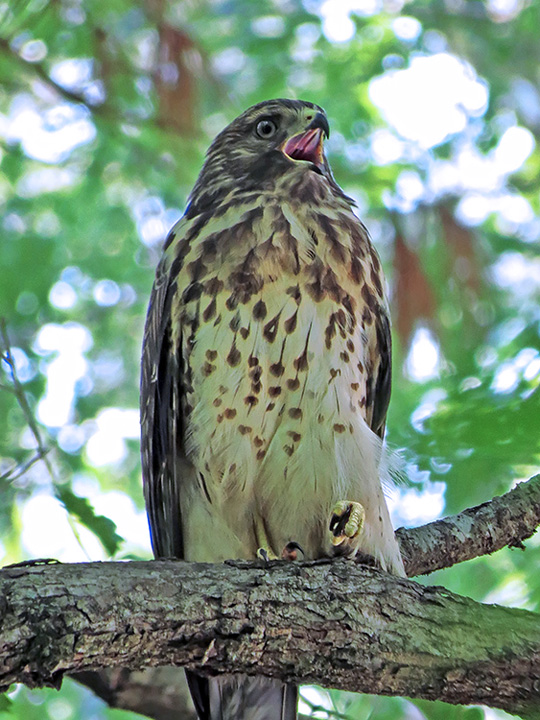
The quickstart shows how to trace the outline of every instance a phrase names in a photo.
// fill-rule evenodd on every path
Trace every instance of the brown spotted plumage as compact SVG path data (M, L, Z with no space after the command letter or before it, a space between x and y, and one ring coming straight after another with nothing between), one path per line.
M374 557L383 568L400 575L404 572L381 487L379 463L390 391L390 327L381 266L366 229L353 212L352 203L335 182L321 148L323 137L329 130L324 110L308 102L276 99L250 108L220 133L212 145L184 215L169 235L151 296L144 339L141 394L143 476L153 546L156 556L176 556L195 561L219 561L230 558L256 558L261 547L267 556L290 557L283 549L297 542L306 558L316 558L343 548ZM201 719L289 720L295 717L295 689L263 678L226 678L207 680L191 676L190 684ZM346 527L347 537L329 537L330 516L333 527ZM337 502L344 517L331 516ZM353 528L351 518L362 518Z

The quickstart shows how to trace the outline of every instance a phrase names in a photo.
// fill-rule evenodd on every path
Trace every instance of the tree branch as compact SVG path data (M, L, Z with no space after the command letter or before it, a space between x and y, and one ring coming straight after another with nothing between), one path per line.
M540 617L530 612L480 604L437 588L429 588L342 560L299 564L275 562L263 567L243 562L212 565L167 561L13 567L0 571L1 657L0 686L20 681L30 686L59 685L64 674L99 668L184 665L209 674L233 672L258 673L300 683L314 683L353 691L438 699L453 703L478 703L533 715L540 707Z
M109 668L98 672L84 671L71 677L86 686L107 703L110 707L128 710L160 720L198 720L191 699L182 667L152 667L142 671L131 671L125 668Z
M42 64L25 60L22 56L12 48L9 40L0 37L0 50L15 60L20 67L34 75L42 82L64 99L74 103L84 105L90 112L100 112L104 105L90 104L84 95L70 90L57 83L48 73Z
M540 476L536 476L526 483L522 483L505 495L490 502L420 528L398 530L397 534L405 557L407 569L410 575L429 572L500 548L507 544L522 547L521 541L529 537L540 522ZM153 667L143 671L109 668L92 671L86 670L73 676L89 687L113 707L119 707L146 714L160 720L171 720L181 708L186 718L195 718L183 682L183 673L174 667ZM11 568L10 573L26 572L26 568Z
M540 475L536 475L526 482L521 483L504 495L455 515L438 520L421 527L409 529L401 528L396 532L405 564L407 575L411 577L429 573L477 557L492 553L506 546L523 548L523 540L532 536L540 524Z

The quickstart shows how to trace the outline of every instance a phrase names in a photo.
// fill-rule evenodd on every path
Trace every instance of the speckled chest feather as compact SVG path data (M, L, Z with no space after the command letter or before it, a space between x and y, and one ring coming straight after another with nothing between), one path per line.
M185 460L190 478L181 488L185 557L200 560L216 560L228 557L253 557L264 535L276 555L290 539L300 543L308 556L315 557L328 552L327 523L334 502L346 498L361 501L366 509L365 549L390 569L400 561L377 472L380 448L376 433L383 424L387 408L376 405L377 383L389 382L383 363L389 363L389 328L380 263L366 232L342 194L337 195L321 175L296 166L269 191L231 195L213 213L182 221L173 233L166 262L177 286L171 305L172 346L182 348L182 412L185 418Z

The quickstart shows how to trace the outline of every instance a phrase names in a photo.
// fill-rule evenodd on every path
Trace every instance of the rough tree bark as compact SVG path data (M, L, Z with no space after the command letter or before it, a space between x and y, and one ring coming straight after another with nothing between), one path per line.
M58 685L65 673L114 666L133 668L158 665L183 665L209 673L236 672L259 673L299 683L314 683L355 691L439 699L454 703L478 703L529 714L540 707L540 617L532 612L480 604L438 588L427 587L343 560L295 564L273 563L262 568L243 562L208 565L170 561L68 564L6 569L1 572L0 589L3 598L0 685L4 687L17 680L31 686Z
M235 562L212 566L162 560L158 562L27 566L7 568L0 572L0 684L5 687L16 680L34 686L60 683L64 674L118 666L134 669L159 665L184 665L211 673L240 671L278 676L300 683L311 682L355 691L439 699L455 703L480 703L540 718L540 617L534 613L495 606L485 606L438 588L429 588L345 561L259 565ZM540 523L540 480L539 476L492 503L426 528L425 532L450 549L459 532L468 557L503 545L520 543ZM422 540L422 530L400 532L401 540L416 550L417 569L440 566L431 547ZM507 523L495 530L491 523L482 530L490 511Z
M522 541L530 536L540 521L540 479L535 478L521 484L503 497L419 528L398 530L397 534L403 553L407 559L407 569L410 576L427 573L501 548L507 545L523 548ZM98 671L88 671L74 676L111 706L135 711L159 720L196 720L195 712L190 701L182 670L174 667L161 667L132 672L125 667Z

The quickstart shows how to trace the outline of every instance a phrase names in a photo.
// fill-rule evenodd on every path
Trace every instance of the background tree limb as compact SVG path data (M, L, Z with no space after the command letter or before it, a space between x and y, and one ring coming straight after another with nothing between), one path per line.
M401 528L396 531L408 576L412 577L433 572L473 558L492 553L506 546L523 548L522 542L533 535L540 522L540 475L536 475L526 482L521 483L504 495L455 515L447 517L417 528Z
M90 689L111 707L133 711L158 720L198 720L187 687L183 668L162 666L148 668L138 671L125 668L110 668L99 671L84 671L71 677Z
M133 711L157 720L198 720L189 692L183 668L163 666L149 668L139 671L131 671L125 667L98 671L87 671L71 677L90 689L111 707ZM298 720L308 720L308 716L298 713Z

